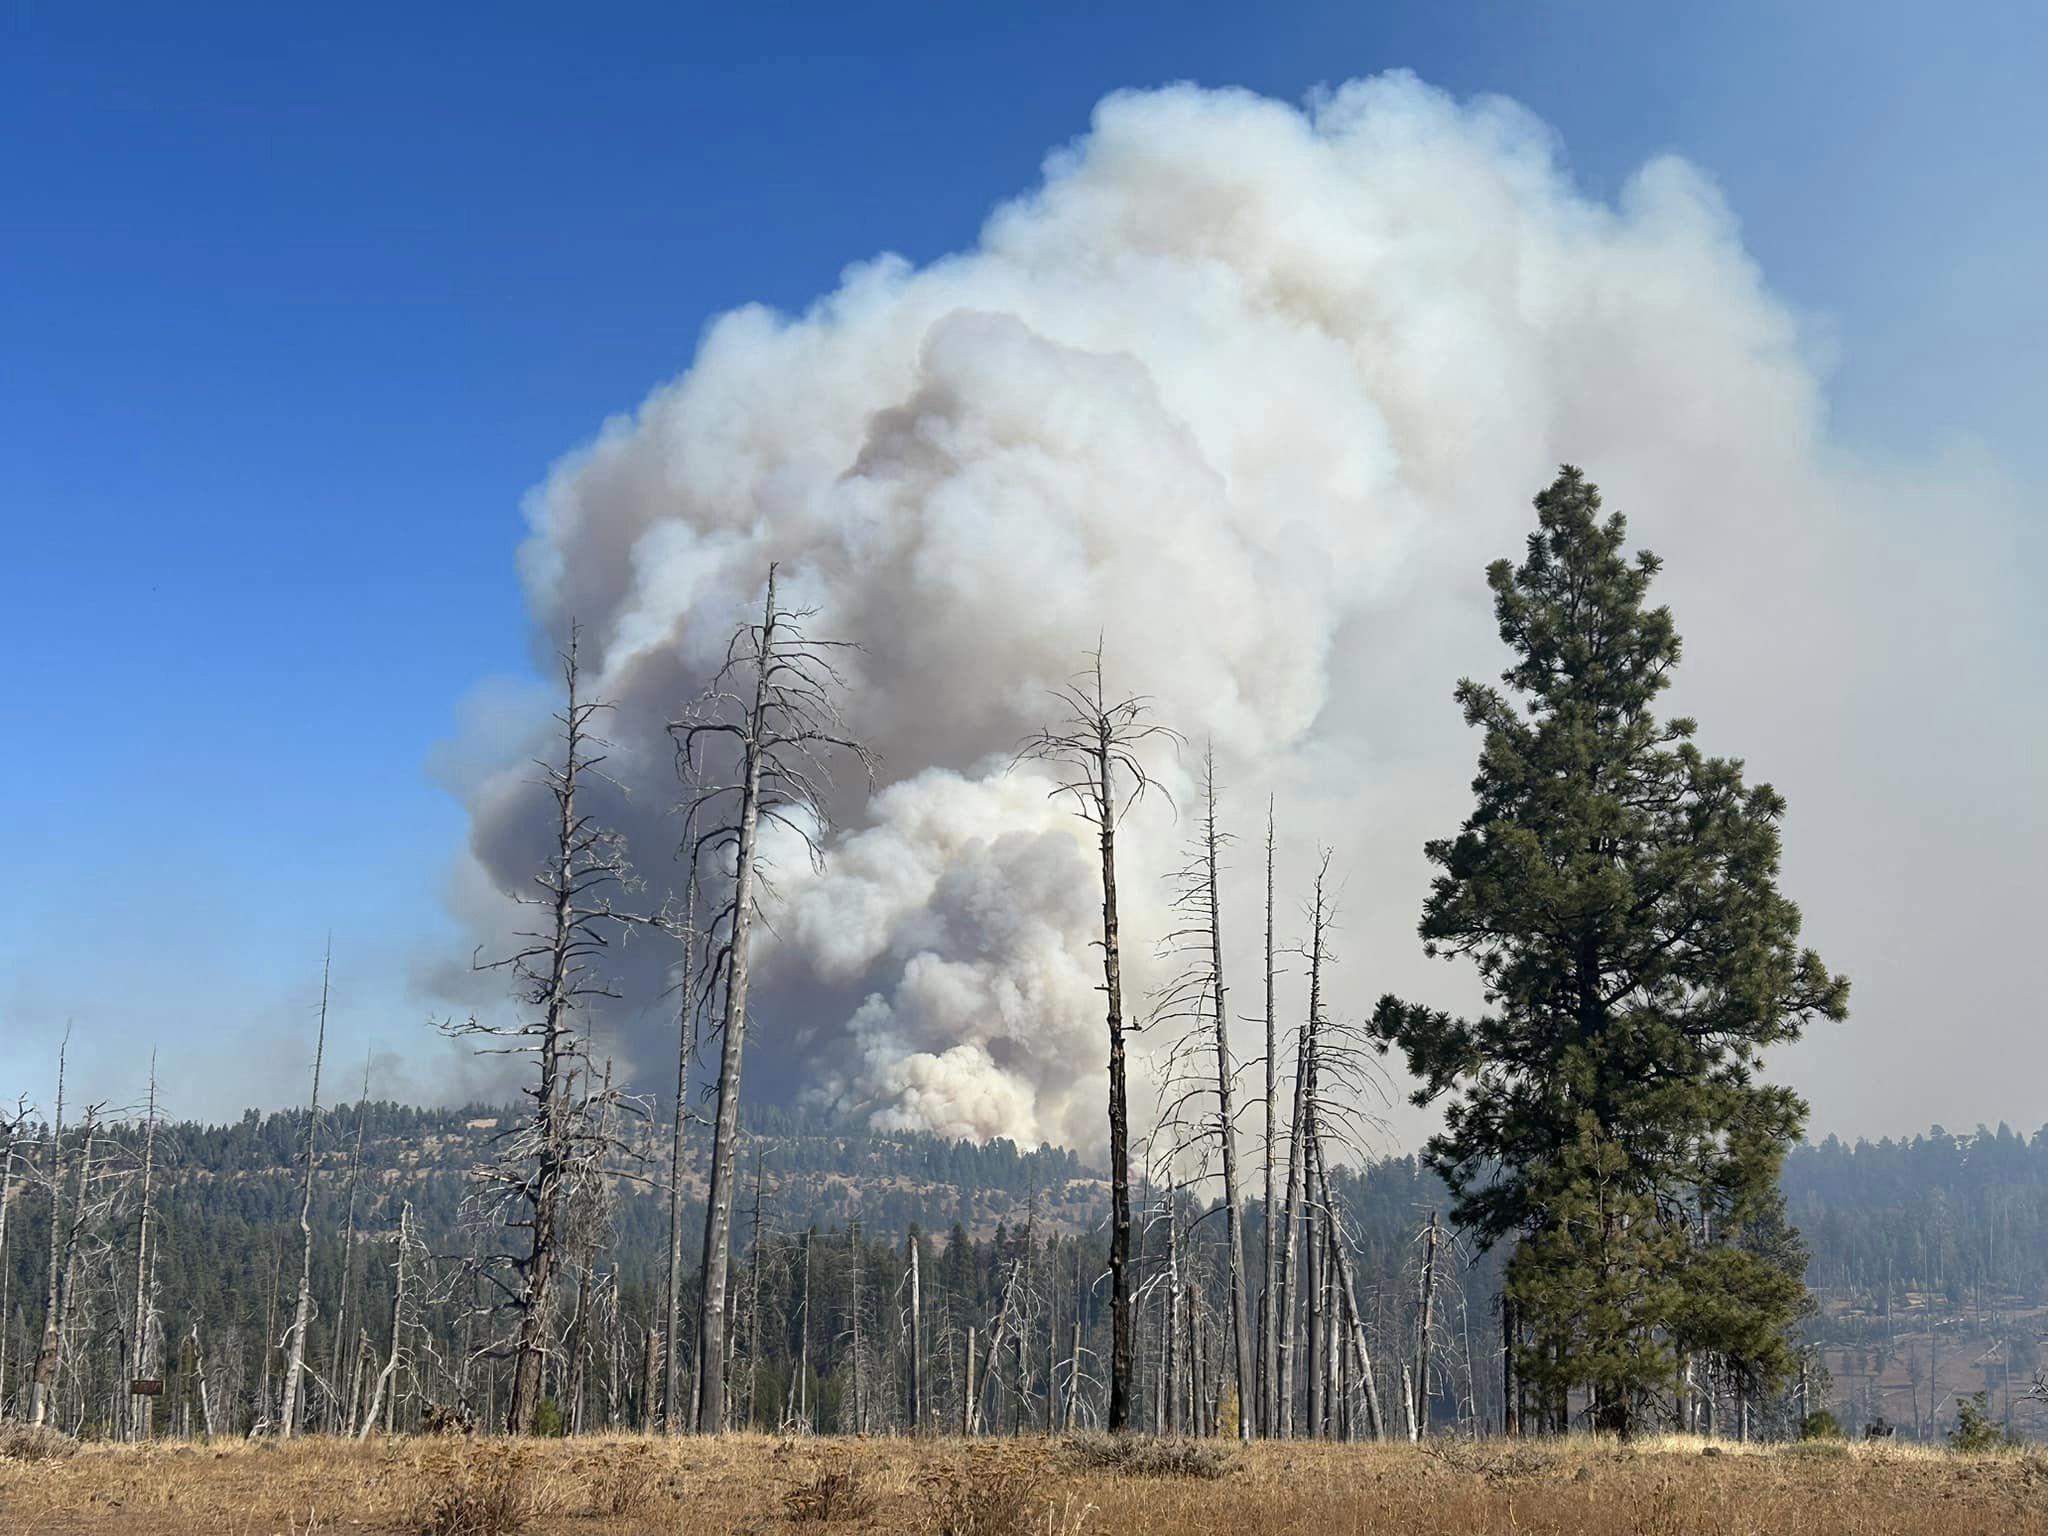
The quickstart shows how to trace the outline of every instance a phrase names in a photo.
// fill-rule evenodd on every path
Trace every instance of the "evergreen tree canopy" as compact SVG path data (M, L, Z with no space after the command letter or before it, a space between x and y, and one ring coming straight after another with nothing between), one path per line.
M1681 654L1669 609L1644 605L1660 563L1647 552L1628 558L1622 517L1600 518L1598 489L1568 465L1535 501L1539 524L1519 568L1500 560L1487 571L1501 636L1515 654L1501 689L1464 680L1456 691L1467 722L1484 731L1472 813L1457 837L1428 842L1425 854L1439 869L1419 929L1428 953L1477 963L1488 1010L1475 1020L1383 997L1372 1022L1382 1049L1398 1047L1418 1080L1416 1103L1442 1102L1446 1121L1426 1153L1457 1198L1456 1218L1488 1241L1555 1227L1560 1199L1583 1209L1591 1192L1560 1193L1559 1178L1624 1165L1631 1192L1680 1230L1733 1242L1747 1224L1770 1218L1783 1152L1804 1125L1805 1104L1790 1090L1757 1081L1759 1051L1797 1036L1814 1017L1845 1018L1848 984L1798 944L1799 912L1777 889L1783 799L1768 785L1745 786L1741 761L1702 754L1689 718L1659 719L1654 708ZM1637 1326L1662 1326L1662 1306L1637 1310ZM1661 1252L1658 1243L1630 1243L1636 1257Z

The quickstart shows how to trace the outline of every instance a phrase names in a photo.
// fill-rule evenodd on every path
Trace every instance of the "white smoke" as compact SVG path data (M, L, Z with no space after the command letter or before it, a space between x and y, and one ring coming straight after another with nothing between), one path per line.
M1288 914L1315 841L1334 843L1350 871L1347 1008L1394 984L1456 1002L1456 982L1416 960L1411 928L1427 881L1418 846L1462 816L1473 750L1447 697L1456 676L1500 668L1480 569L1521 546L1531 497L1566 459L1582 464L1672 567L1665 591L1690 642L1685 688L1712 745L1748 751L1801 802L1780 761L1829 760L1797 718L1809 695L1776 664L1790 650L1821 680L1857 673L1883 635L1819 588L1854 586L1834 563L1846 537L1883 521L1869 480L1830 466L1817 383L1790 315L1764 291L1714 187L1675 159L1645 165L1611 207L1577 191L1545 126L1509 102L1458 103L1403 74L1344 85L1301 110L1250 95L1185 87L1107 98L1088 136L1049 159L1043 186L992 215L975 249L918 270L891 256L849 269L839 289L796 319L747 308L714 323L688 371L559 465L531 499L523 567L536 625L552 644L578 619L617 712L613 768L635 791L627 829L651 883L669 880L673 784L662 726L697 689L776 559L819 631L859 642L846 715L884 762L874 799L848 793L824 876L787 857L757 1004L767 1034L749 1080L898 1126L1087 1143L1100 1138L1099 894L1087 830L1007 757L1100 636L1114 687L1153 695L1159 719L1216 748L1240 845L1231 896L1237 978L1252 984L1265 795L1279 796ZM497 921L481 893L522 879L536 851L523 767L476 778L465 913L481 927ZM1180 833L1161 802L1129 825L1124 888L1141 992ZM1986 477L1931 476L1960 502ZM1169 757L1160 767L1184 804L1187 778Z

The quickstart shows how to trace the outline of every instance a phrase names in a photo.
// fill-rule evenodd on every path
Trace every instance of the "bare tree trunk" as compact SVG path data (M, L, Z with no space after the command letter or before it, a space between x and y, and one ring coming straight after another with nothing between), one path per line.
M1271 1436L1277 1434L1277 1359L1280 1348L1279 1274L1280 1242L1277 1224L1281 1212L1275 1153L1279 1113L1279 1044L1275 992L1274 884L1275 846L1273 801L1270 796L1266 844L1265 1007L1264 1272L1264 1347L1260 1364L1259 1416L1261 1433Z
M323 978L310 1101L299 1224L302 1238L302 1263L288 1351L283 1401L278 1430L281 1439L290 1439L296 1432L300 1409L307 1337L312 1311L311 1273L314 1239L310 1216L317 1149L319 1113L319 1083L324 1051L324 1033L328 1007L331 946L323 964Z
M11 1333L11 1266L8 1261L8 1214L11 1204L14 1170L18 1148L27 1119L25 1099L7 1126L7 1142L4 1163L0 1163L0 1417L5 1415L7 1370Z
M411 1222L411 1203L402 1204L395 1266L395 1275L391 1319L391 1340L389 1356L376 1380L370 1404L364 1414L357 1438L365 1440L377 1425L381 1409L384 1432L389 1435L393 1426L395 1399L395 1379L401 1363L407 1282L408 1241Z
M801 1313L800 1353L797 1379L799 1410L807 1429L810 1425L810 1409L808 1397L808 1381L810 1369L812 1233L806 1231L803 1245L803 1269Z
M1109 1263L1112 1283L1112 1366L1107 1427L1112 1433L1127 1429L1134 1359L1134 1323L1132 1283L1129 1267L1131 1233L1128 1094L1122 1008L1119 923L1115 863L1115 815L1113 810L1109 732L1102 732L1097 795L1100 808L1099 838L1103 891L1103 955L1109 1059L1109 1119L1112 1185L1112 1237Z
M1430 1397L1429 1382L1430 1337L1433 1324L1433 1311L1439 1234L1436 1212L1432 1209L1426 1231L1415 1363L1413 1377L1415 1399L1413 1418L1418 1437L1427 1430Z
M976 1408L977 1398L975 1376L976 1367L975 1356L976 1336L974 1327L970 1326L966 1330L964 1375L962 1399L962 1435L972 1437L976 1432Z
M924 1427L923 1401L924 1383L924 1346L922 1324L921 1282L917 1236L913 1233L907 1239L908 1258L909 1344L908 1356L909 1372L909 1420L912 1434L922 1434Z
M662 1387L659 1330L651 1324L644 1330L640 1401L639 1426L643 1431L654 1429L656 1421L656 1407ZM616 1293L616 1275L614 1283Z
M1364 1321L1357 1304L1356 1291L1347 1248L1340 1229L1333 1233L1334 1240L1332 1249L1342 1290L1344 1307L1352 1330L1354 1347L1365 1400L1368 1434L1376 1441L1385 1439L1385 1428ZM1334 1222L1336 1211L1325 1179L1322 1199Z
M861 1273L861 1239L857 1222L850 1228L851 1270L852 1379L853 1403L853 1425L856 1435L865 1431L861 1329L862 1300Z
M1206 813L1204 834L1213 984L1213 1010L1219 1108L1219 1134L1226 1209L1229 1276L1235 1371L1240 1397L1239 1440L1251 1440L1251 1418L1246 1407L1254 1378L1252 1332L1249 1310L1235 1112L1235 1067L1229 1043L1220 916L1220 891L1213 744L1205 754Z
M272 1425L275 1406L271 1398L271 1374L276 1343L277 1304L281 1289L282 1257L281 1241L273 1241L273 1275L266 1310L262 1342L263 1354L252 1433L259 1427L267 1429Z
M191 1325L190 1334L193 1364L193 1379L200 1402L203 1429L206 1436L210 1439L216 1434L216 1426L200 1340L198 1324L195 1320Z
M78 1180L62 1245L62 1255L52 1308L45 1332L45 1352L38 1356L31 1424L41 1425L55 1410L71 1304L74 1297L77 1254L87 1217L98 1105L88 1106L83 1121Z
M1503 1388L1503 1432L1511 1438L1521 1435L1520 1390L1517 1367L1518 1337L1519 1331L1516 1305L1512 1297L1503 1291L1500 1300L1503 1348L1502 1384Z
M367 1109L370 1060L366 1055L362 1092L359 1098L357 1129L350 1161L339 1291L331 1362L330 1395L346 1393L346 1404L336 1398L328 1427L347 1433L353 1430L355 1367L358 1356L351 1356L345 1370L343 1352L349 1345L347 1328L353 1269L356 1209Z
M1182 1399L1179 1364L1180 1347L1179 1326L1182 1295L1178 1259L1178 1215L1173 1186L1169 1182L1168 1199L1166 1280L1163 1312L1164 1318L1159 1395L1163 1405L1161 1432L1172 1434L1180 1433Z
M1135 1325L1131 1246L1129 1111L1116 872L1116 828L1120 815L1152 786L1136 752L1151 737L1179 738L1164 726L1143 723L1147 702L1138 696L1112 702L1104 692L1102 658L1099 647L1093 658L1092 687L1076 684L1061 692L1071 712L1063 728L1042 730L1019 756L1060 765L1070 775L1053 793L1072 796L1098 835L1102 877L1102 947L1108 1048L1108 1105L1112 1198L1110 1256L1112 1345L1107 1429L1114 1434L1129 1427L1135 1354ZM1121 798L1115 782L1120 771L1132 784L1128 795Z
M1326 1238L1317 1202L1310 1200L1304 1206L1307 1281L1304 1291L1306 1319L1307 1433L1310 1438L1322 1437L1326 1412L1324 1361L1327 1341L1324 1327ZM1315 1186L1319 1140L1314 1131L1313 1109L1305 1149L1305 1178L1311 1189Z
M151 1317L149 1290L149 1247L153 1208L153 1174L157 1092L155 1057L153 1052L150 1076L135 1263L135 1307L133 1329L133 1374L137 1377L149 1376L148 1341ZM151 1397L130 1395L128 1402L131 1417L130 1438L139 1441L149 1438Z
M698 1351L700 1386L698 1429L711 1434L723 1430L726 1415L725 1316L730 1244L732 1160L735 1148L750 969L750 942L754 903L755 855L762 771L762 743L768 699L767 656L777 616L775 600L776 570L771 564L764 607L763 640L756 658L755 692L744 756L744 789L738 825L734 890L721 1042L721 1050L703 1258Z
M30 1426L42 1426L50 1414L61 1344L60 1304L61 1282L61 1232L63 1228L63 1166L62 1147L65 1080L70 1030L68 1024L60 1048L56 1098L52 1125L49 1182L51 1193L51 1214L48 1243L46 1292L42 1338L32 1367Z
M687 1165L688 1100L696 1025L695 965L698 880L693 866L686 874L686 901L681 974L679 980L677 1077L670 1159L668 1257L664 1344L663 1427L673 1435L694 1426L682 1409L682 1297L684 1201L683 1183Z

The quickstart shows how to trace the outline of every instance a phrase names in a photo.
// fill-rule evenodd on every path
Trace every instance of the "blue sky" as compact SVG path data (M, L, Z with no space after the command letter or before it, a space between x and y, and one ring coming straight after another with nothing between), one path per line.
M796 307L832 285L845 263L888 249L920 261L969 244L991 204L1030 185L1047 150L1081 132L1105 91L1187 78L1298 99L1321 83L1403 66L1454 92L1512 95L1557 128L1583 186L1606 195L1648 155L1676 150L1719 178L1766 278L1829 347L1837 433L1860 451L1973 439L2028 481L2041 479L2048 171L2039 116L2048 61L2048 7L1811 5L997 5L626 7L357 8L319 17L276 7L14 7L0 36L0 486L9 624L0 677L20 723L0 761L0 829L15 865L0 923L0 1088L42 1085L51 1031L72 1015L89 1053L133 1062L138 1042L216 1022L248 1059L220 1064L259 1099L287 1091L261 1060L279 1015L304 1021L331 928L359 1038L418 1031L403 975L420 935L462 942L441 909L439 880L466 822L425 766L472 685L531 663L514 557L522 496L554 459L686 364L706 318L743 301Z

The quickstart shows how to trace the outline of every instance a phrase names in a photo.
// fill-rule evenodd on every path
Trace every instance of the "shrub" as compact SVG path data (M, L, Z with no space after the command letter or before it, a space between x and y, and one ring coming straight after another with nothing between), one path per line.
M1799 1438L1804 1441L1824 1440L1829 1441L1841 1440L1845 1438L1844 1430L1837 1416L1829 1410L1823 1409L1808 1413L1800 1423Z
M518 1463L510 1458L490 1457L468 1461L446 1476L430 1471L436 1482L415 1504L414 1523L423 1536L514 1536L526 1527L534 1511Z
M1195 1440L1146 1438L1141 1436L1101 1434L1069 1437L1064 1445L1071 1464L1082 1470L1103 1471L1127 1477L1218 1479L1233 1467L1233 1457L1218 1446Z
M862 1520L874 1508L875 1499L863 1485L849 1454L837 1466L828 1466L813 1479L790 1490L784 1497L785 1512L793 1523L824 1523Z
M1050 1523L1050 1508L1044 1499L1035 1468L991 1453L972 1456L964 1476L948 1471L929 1471L917 1483L926 1500L925 1527L936 1536L1024 1536ZM1044 1523L1037 1517L1044 1505L1049 1518Z
M0 1460L27 1462L40 1462L70 1455L77 1450L76 1442L61 1432L48 1427L11 1426L0 1431Z
M1960 1452L1980 1453L2017 1445L2018 1440L1989 1417L1987 1393L1980 1392L1958 1402L1958 1421L1948 1437L1949 1446Z

